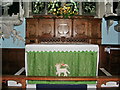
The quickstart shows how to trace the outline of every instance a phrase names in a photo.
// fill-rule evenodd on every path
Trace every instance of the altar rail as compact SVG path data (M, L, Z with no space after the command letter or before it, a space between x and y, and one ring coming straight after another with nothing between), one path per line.
M116 81L119 85L119 89L120 87L120 77L116 76L109 76L111 77L105 76L94 76L84 77L86 76L82 77L61 77L49 76L45 77L47 76L32 76L18 75L2 75L4 76L0 77L0 80L2 77L2 83L7 83L8 80L13 80L17 82L17 83L21 83L22 85L22 89L25 89L26 87L26 80L39 80L54 81L97 81L97 88L101 88L101 85L104 84L105 84L110 81Z

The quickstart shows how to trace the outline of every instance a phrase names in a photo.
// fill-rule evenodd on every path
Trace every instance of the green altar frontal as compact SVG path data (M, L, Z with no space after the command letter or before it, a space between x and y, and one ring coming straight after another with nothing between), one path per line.
M99 56L98 53L99 49L97 45L61 45L29 45L27 46L26 47L26 75L29 76L66 76L64 77L71 76L75 77L82 76L95 76L97 75L98 61L99 58L97 57ZM33 84L87 84L92 84L96 82L73 81L28 81L28 83Z

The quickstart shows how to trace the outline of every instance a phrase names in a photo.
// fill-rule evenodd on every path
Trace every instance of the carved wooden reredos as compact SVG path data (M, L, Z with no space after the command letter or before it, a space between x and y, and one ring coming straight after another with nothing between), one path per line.
M26 32L26 44L33 43L84 43L97 44L101 44L101 19L95 18L91 16L75 16L67 19L61 18L63 17L43 16L35 16L37 17L30 18L26 18L27 23L26 24L27 29Z

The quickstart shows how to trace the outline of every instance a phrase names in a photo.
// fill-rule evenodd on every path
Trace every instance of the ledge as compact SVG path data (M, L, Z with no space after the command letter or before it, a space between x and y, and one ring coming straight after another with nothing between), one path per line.
M105 17L104 15L105 20L112 20L116 21L120 20L120 16L109 16Z
M90 18L88 19L94 18L94 16L86 15L81 15L69 16L66 18L63 16L50 15L33 15L33 18L39 18L43 19L41 18L45 19L49 19L53 18L60 19L66 19L79 18Z

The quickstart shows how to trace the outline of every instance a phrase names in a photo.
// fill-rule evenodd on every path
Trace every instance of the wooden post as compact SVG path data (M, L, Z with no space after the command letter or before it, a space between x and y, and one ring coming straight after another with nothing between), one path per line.
M22 86L22 90L25 90L26 88L26 81L27 80L23 79L21 81Z

